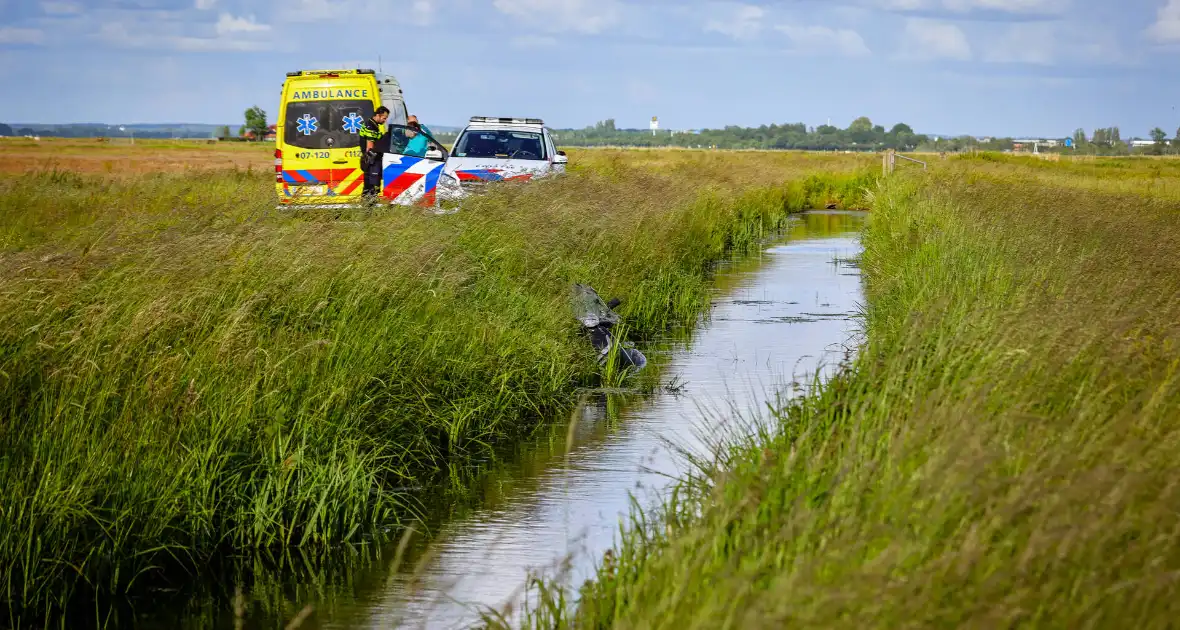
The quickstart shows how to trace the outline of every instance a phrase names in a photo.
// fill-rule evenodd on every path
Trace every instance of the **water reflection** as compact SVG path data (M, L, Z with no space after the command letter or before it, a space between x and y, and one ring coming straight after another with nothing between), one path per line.
M837 360L854 329L861 289L857 271L845 262L860 251L855 237L865 218L856 213L816 213L792 222L785 241L766 249L761 255L722 266L715 283L717 295L708 325L685 347L674 353L666 372L683 383L683 390L636 402L605 395L585 406L574 426L567 453L565 432L556 429L523 454L519 464L485 481L486 503L467 517L447 522L416 569L394 574L385 592L360 616L340 621L340 626L460 628L477 620L477 606L500 606L515 599L529 570L556 570L565 563L569 578L577 582L591 575L594 559L612 545L633 493L640 501L651 500L685 465L666 441L698 451L705 447L701 437L740 413L764 408L792 376L814 371L822 359Z
M417 537L408 546L345 552L345 562L325 558L283 561L282 570L237 568L235 576L250 595L243 627L281 627L308 602L317 608L301 628L459 628L478 622L480 607L499 607L518 598L529 571L566 567L568 579L579 581L591 575L594 559L611 546L633 495L640 501L652 500L686 465L668 443L699 451L705 447L702 438L739 415L764 408L796 376L813 373L823 360L834 364L857 327L854 320L862 294L859 273L850 259L860 252L856 237L866 218L861 213L817 212L793 219L783 239L756 255L722 265L716 274L714 308L691 341L671 340L665 369L683 388L641 400L613 394L588 394L571 422L552 424L496 461L488 463L475 482L464 472L439 499L428 537ZM224 587L212 596L191 598L183 608L144 622L159 627L233 627L232 589Z

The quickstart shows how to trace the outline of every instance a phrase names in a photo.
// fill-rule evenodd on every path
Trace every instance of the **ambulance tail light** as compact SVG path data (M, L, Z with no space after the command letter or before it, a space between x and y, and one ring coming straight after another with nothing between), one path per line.
M275 178L276 183L283 183L282 166L282 153L281 149L276 149L274 153L275 161Z

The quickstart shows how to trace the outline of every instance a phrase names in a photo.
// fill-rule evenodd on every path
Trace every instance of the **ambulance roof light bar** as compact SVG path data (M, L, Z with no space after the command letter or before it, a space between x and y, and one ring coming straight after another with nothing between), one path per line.
M538 118L523 118L501 117L479 116L474 116L470 118L470 122L476 123L480 122L491 123L514 124L525 124L544 125L543 120Z
M336 77L343 73L368 74L375 74L375 70L359 68L354 70L341 69L335 70L303 70L288 72L285 75L289 77L304 76L315 76Z

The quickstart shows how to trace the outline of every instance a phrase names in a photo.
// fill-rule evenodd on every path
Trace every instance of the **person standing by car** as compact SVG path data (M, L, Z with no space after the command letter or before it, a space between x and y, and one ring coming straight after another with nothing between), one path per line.
M429 143L428 136L432 137L433 135L429 128L424 125L421 125L415 115L411 115L407 118L406 131L406 135L410 138L403 153L408 156L420 157L424 157L429 148Z
M362 198L367 202L374 200L381 190L381 176L382 162L381 157L384 152L382 143L388 133L385 128L390 111L387 107L381 106L376 109L374 114L361 128L359 132L361 145L361 167L364 177Z

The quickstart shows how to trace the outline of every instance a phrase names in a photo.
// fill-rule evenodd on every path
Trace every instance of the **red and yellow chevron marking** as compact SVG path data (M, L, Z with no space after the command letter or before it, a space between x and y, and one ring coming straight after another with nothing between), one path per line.
M336 182L334 189L335 194L339 196L348 196L353 194L362 186L364 179L362 170L358 168L352 169L333 169L333 181Z
M363 172L358 168L347 168L343 169L318 169L284 170L282 174L284 179L283 187L286 194L290 194L289 187L303 185L327 185L331 187L328 196L348 196L353 194L363 185Z

